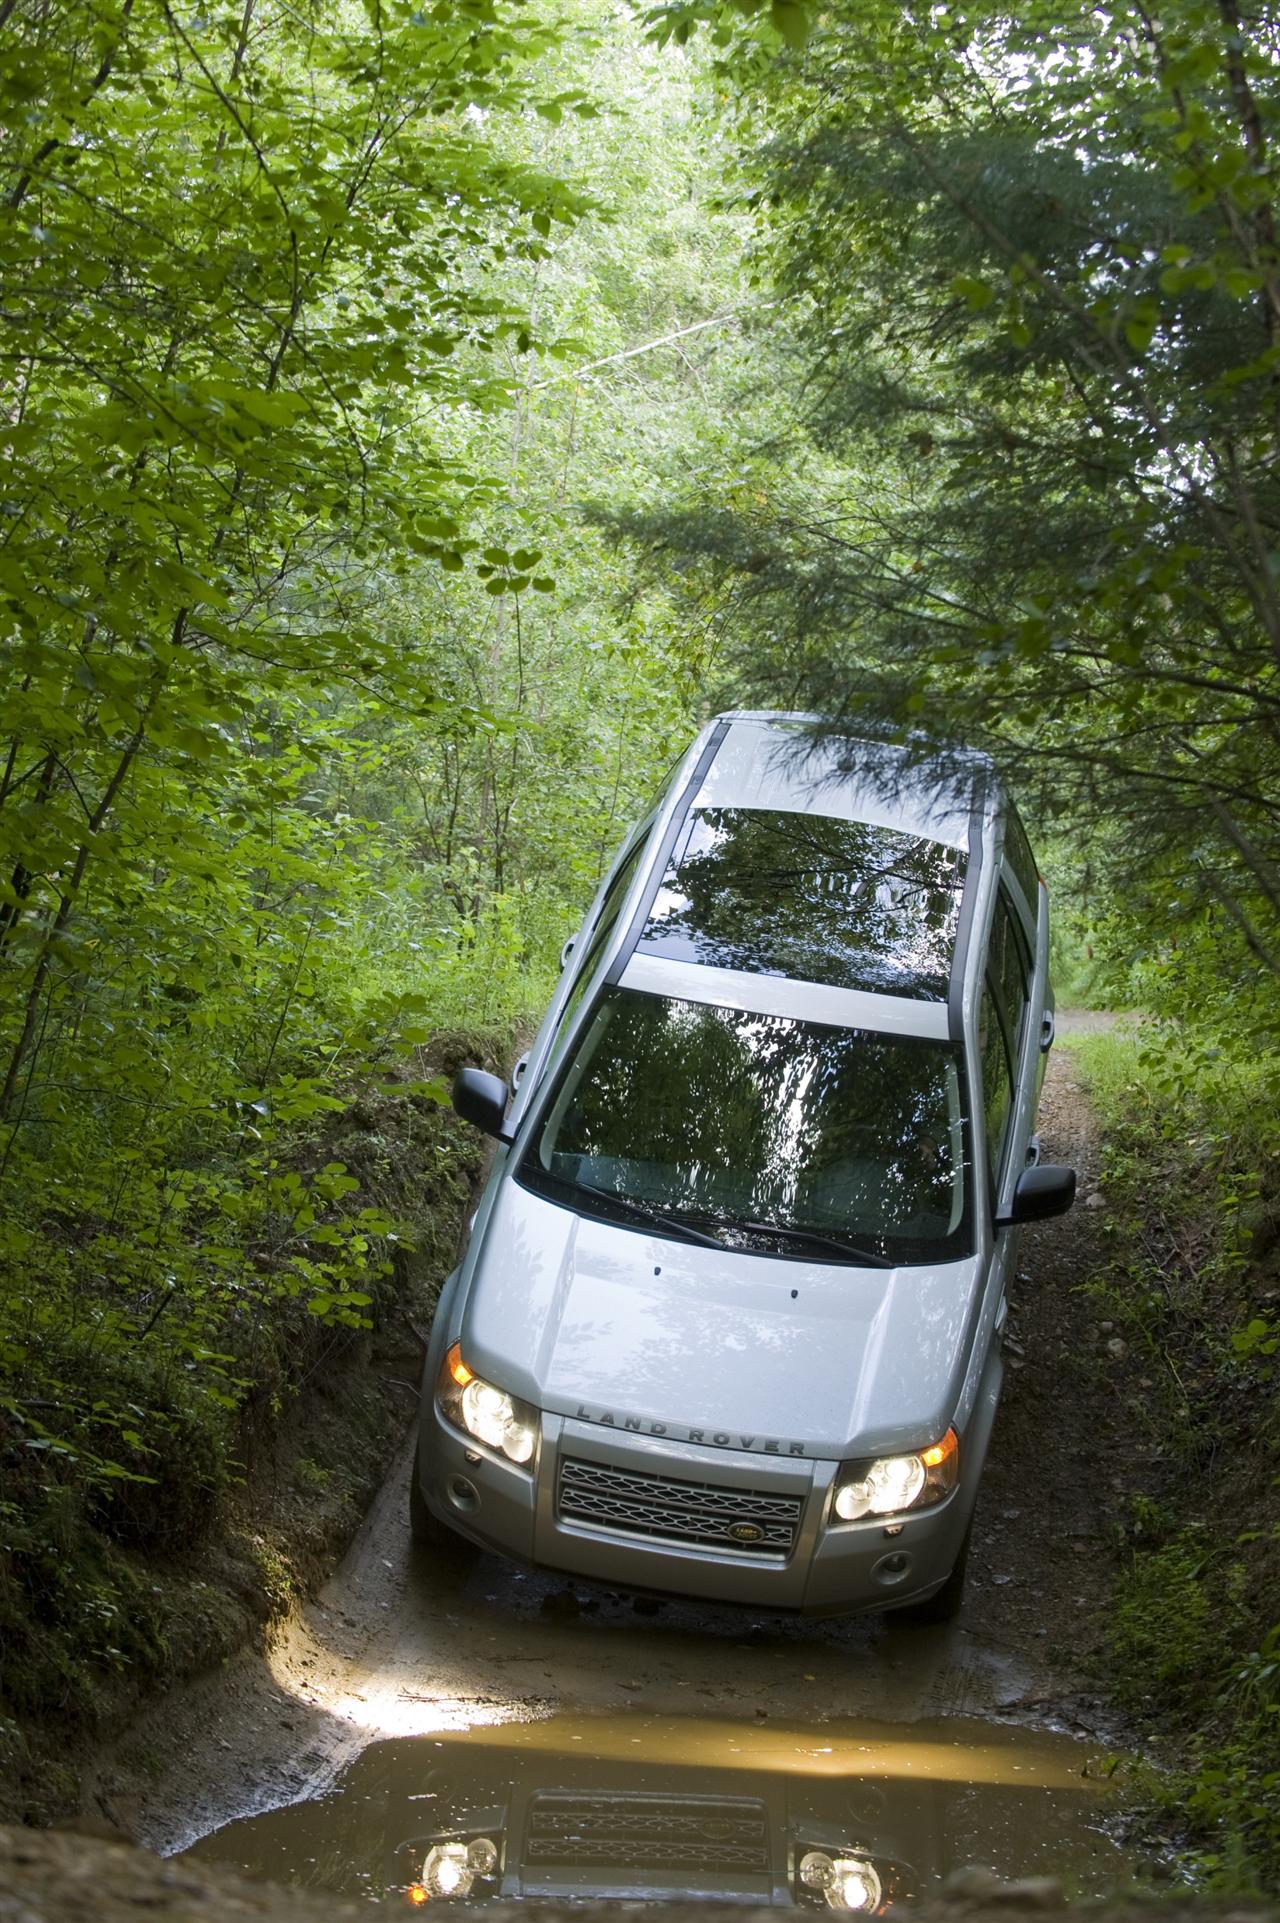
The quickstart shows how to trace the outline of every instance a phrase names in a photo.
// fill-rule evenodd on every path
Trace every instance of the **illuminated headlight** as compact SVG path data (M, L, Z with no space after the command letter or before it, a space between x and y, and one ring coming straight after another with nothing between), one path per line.
M941 1441L917 1453L878 1459L868 1463L844 1466L838 1474L833 1505L834 1517L841 1521L856 1521L869 1516L888 1515L940 1501L955 1487L958 1473L958 1438L951 1428Z
M806 1887L822 1893L828 1906L836 1910L872 1912L879 1907L882 1896L882 1883L874 1865L869 1859L861 1857L834 1857L823 1851L810 1851L799 1861L799 1881Z
M476 1440L520 1466L530 1466L536 1453L538 1437L537 1413L529 1405L475 1375L462 1360L459 1345L453 1345L446 1354L438 1386L440 1406L449 1420Z
M499 1854L496 1844L486 1836L466 1842L460 1841L436 1844L427 1852L419 1882L410 1886L408 1894L411 1901L420 1904L432 1898L464 1898L469 1895L476 1879L492 1876L498 1864Z

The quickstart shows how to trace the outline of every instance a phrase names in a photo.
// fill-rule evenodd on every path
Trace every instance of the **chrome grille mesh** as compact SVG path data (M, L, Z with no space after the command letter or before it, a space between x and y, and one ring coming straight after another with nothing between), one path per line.
M799 1523L803 1497L668 1477L572 1458L561 1460L558 1489L558 1513L564 1520L585 1522L626 1534L687 1542L728 1551L785 1558L792 1550Z
M543 1792L531 1799L523 1861L526 1868L551 1865L746 1871L768 1873L770 1859L767 1821L764 1804L715 1798L555 1793Z

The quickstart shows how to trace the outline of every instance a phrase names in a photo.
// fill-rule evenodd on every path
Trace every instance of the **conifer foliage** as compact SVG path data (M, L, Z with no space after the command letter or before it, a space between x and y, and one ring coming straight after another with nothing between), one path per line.
M814 9L808 41L749 79L747 180L807 383L806 424L833 464L815 485L790 450L754 503L640 522L645 532L720 560L734 580L739 672L758 693L938 738L990 745L1029 794L1104 856L1120 896L1152 929L1211 930L1215 974L1231 1000L1280 965L1280 656L1278 423L1280 411L1280 264L1276 239L1277 23L1272 8L1242 11L1235 0L1178 0L1153 12L1144 6L843 5Z

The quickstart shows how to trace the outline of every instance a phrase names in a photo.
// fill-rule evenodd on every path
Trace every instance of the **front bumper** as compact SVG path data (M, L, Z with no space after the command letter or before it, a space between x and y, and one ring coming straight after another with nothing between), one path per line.
M485 1548L523 1562L622 1588L806 1614L829 1614L889 1608L927 1597L948 1578L960 1551L976 1494L986 1444L963 1453L960 1483L948 1498L932 1508L893 1519L825 1527L837 1462L782 1458L605 1431L599 1426L543 1413L536 1477L475 1445L444 1419L432 1398L424 1398L417 1467L423 1495L432 1514ZM642 1476L681 1479L743 1493L746 1513L751 1495L797 1499L800 1513L789 1554L706 1547L571 1519L559 1512L560 1465L564 1458Z

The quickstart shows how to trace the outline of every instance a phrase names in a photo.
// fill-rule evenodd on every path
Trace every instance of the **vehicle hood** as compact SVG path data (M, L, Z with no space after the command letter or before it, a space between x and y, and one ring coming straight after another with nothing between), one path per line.
M946 1433L960 1395L976 1311L980 1260L894 1269L864 1269L707 1248L579 1215L505 1180L471 1255L460 1336L467 1365L542 1409L615 1428L663 1426L670 1438L759 1450L781 1442L780 1454L837 1457L919 1446Z

